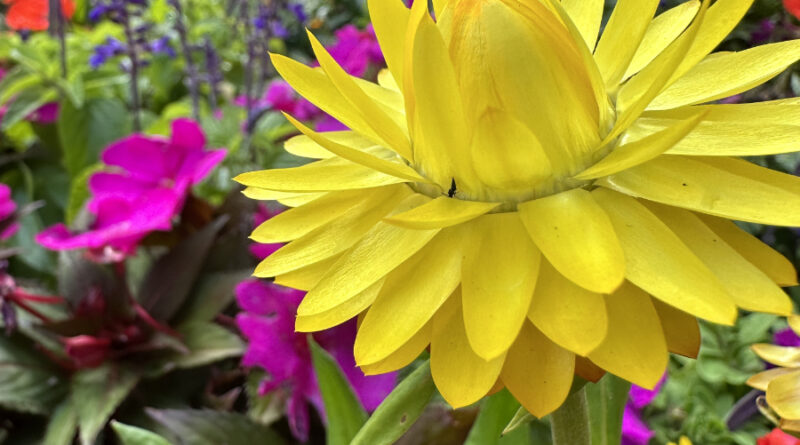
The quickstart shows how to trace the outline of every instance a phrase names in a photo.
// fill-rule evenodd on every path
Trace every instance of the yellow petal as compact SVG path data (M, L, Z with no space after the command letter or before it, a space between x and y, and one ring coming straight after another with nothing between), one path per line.
M663 156L649 162L600 180L598 184L629 195L726 218L771 225L788 226L800 226L800 178L761 167L744 160L728 158L709 158L674 156Z
M336 307L364 290L391 272L407 259L422 249L436 234L438 230L422 231L405 229L379 222L353 248L349 253L338 260L316 286L305 296L298 309L298 315L304 316L320 313Z
M497 203L492 203L460 200L447 197L438 197L418 207L405 212L393 215L384 220L390 223L399 226L414 229L434 229L447 227L463 223L476 218L489 212L500 205Z
M382 69L378 74L377 80L379 85L385 88L399 93L400 89L398 84L391 72L387 69ZM402 103L403 109L404 111L404 103ZM402 95L400 100L403 101Z
M656 310L663 329L667 345L669 351L690 358L697 358L701 344L701 337L699 325L695 317L671 306L656 299L651 299Z
M369 168L338 158L332 158L314 162L298 167L257 171L242 174L233 179L246 186L286 192L315 192L358 189L369 188L406 182L406 180L385 174Z
M800 385L800 371L774 378L769 384L767 390L766 399L768 404L779 416L789 419L800 419L800 393L797 389Z
M652 61L687 28L699 10L700 0L692 0L681 4L657 16L649 25L640 45L633 58L624 77L628 78L639 72Z
M259 200L277 201L290 207L293 207L305 204L326 195L326 193L312 192L283 192L264 189L253 187L247 187L242 193L250 199ZM287 202L291 204L283 203Z
M717 277L736 305L748 311L771 313L786 316L792 313L792 303L789 297L765 274L745 259L710 229L696 216L689 211L647 202L647 207L679 237L705 264Z
M332 328L348 321L364 311L374 302L382 288L385 280L381 279L363 291L337 306L324 312L303 316L297 315L295 323L295 330L298 332L317 332Z
M595 198L609 216L621 243L626 258L626 278L655 297L677 308L694 315L717 323L730 325L735 321L737 314L736 307L718 279L665 224L633 198L606 190L599 189L594 192Z
M792 263L782 255L754 236L746 232L730 221L706 215L698 215L704 223L748 261L759 268L777 284L781 286L792 286L797 285L797 273Z
M300 122L284 112L284 115L300 132L328 150L342 158L385 174L410 181L419 182L427 182L427 180L419 175L416 171L407 165L398 157L395 159L384 159L373 155L366 151L359 150L342 144L339 144L323 135L315 132Z
M315 287L330 268L346 251L342 254L336 255L324 260L287 273L276 276L274 280L275 283L283 286L301 290L308 291Z
M627 143L617 147L604 158L575 177L581 180L593 179L619 172L656 158L671 148L694 130L704 117L705 113L699 113L686 120L676 122L670 127L633 142Z
M790 327L795 333L800 332L800 316L796 315L791 315L791 316L787 318L788 323Z
M309 203L286 211L270 218L256 228L250 238L259 243L277 243L290 241L299 238L347 213L354 207L368 203L376 204L396 191L393 186L372 189L338 192L332 192Z
M659 3L659 0L618 0L597 46L595 53L595 59L610 91L616 90L645 34L648 25L654 16Z
M439 391L446 401L454 408L464 407L478 401L488 393L495 384L503 367L505 353L488 362L474 353L466 336L459 295L457 291L442 307L434 317L433 330L431 341L430 360L432 377Z
M520 217L532 239L552 265L563 275L580 286L597 293L608 293L613 291L622 283L625 273L625 259L613 227L604 211L593 199L590 192L582 189L574 189L547 197L523 203L518 206Z
M367 95L343 68L339 65L310 31L307 32L314 53L318 61L330 80L339 91L361 114L365 121L379 137L387 143L387 147L391 148L405 158L411 160L411 145L407 133L380 106Z
M561 0L561 4L577 27L590 51L594 50L597 40L602 20L605 0Z
M585 380L595 383L599 381L602 377L606 375L606 371L594 364L587 358L579 356L576 356L575 369L575 374L584 379Z
M787 41L763 45L739 52L716 53L704 60L685 74L663 92L649 105L648 109L659 110L707 102L731 96L751 89L778 75L800 58L800 40Z
M653 388L660 380L666 369L668 358L667 346L658 316L646 292L628 283L614 293L606 297L608 314L608 333L603 343L588 356L591 361L610 372L645 388Z
M787 367L791 368L796 367L800 367L800 347L786 347L770 344L755 344L750 347L759 357L768 362L781 367Z
M435 17L439 17L449 0L432 0L433 8L433 10Z
M527 316L541 332L558 345L581 356L586 356L604 340L608 327L608 321L604 297L577 286L556 271L546 260L542 263L532 302Z
M406 198L410 192L402 188L387 187L377 190L352 206L348 212L326 224L320 226L276 251L260 263L256 269L255 276L264 278L277 276L326 259L343 252L359 242L382 218L388 214Z
M402 82L403 76L405 34L409 19L409 10L400 1L368 0L368 6L369 14L382 52L396 83Z
M298 135L287 140L284 145L284 149L288 152L297 156L315 159L327 159L337 156L305 135ZM347 146L353 149L363 151L376 145L375 143L352 131L324 132L325 138L333 141L338 144Z
M768 384L777 377L791 373L800 372L800 369L796 368L774 368L754 375L747 380L747 385L759 390L767 392Z
M568 396L572 382L575 363L575 355L561 348L549 340L530 323L525 323L517 340L508 352L501 376L503 383L514 396L532 415L541 418L558 408Z
M780 419L778 426L783 430L786 431L795 433L800 432L800 420L786 419ZM686 445L691 445L690 443Z
M470 247L465 250L462 275L463 310L467 336L476 354L486 360L491 360L506 352L516 338L525 320L536 283L540 262L540 252L529 239L521 222L514 213L500 213L482 216L471 224Z
M375 363L361 366L362 371L367 375L373 375L382 374L398 370L410 364L430 345L433 320L431 320L410 339L402 346L386 358Z
M473 165L478 178L486 187L498 189L503 192L519 194L529 190L552 174L552 167L538 138L521 122L516 119L512 115L501 110L492 108L487 110L476 123L470 151Z
M356 361L360 366L367 365L383 360L401 347L419 331L431 318L457 287L461 279L461 272L463 232L460 228L443 229L430 243L389 275L380 294L367 313L358 331L354 347ZM382 244L379 248L381 257L388 255L387 246ZM406 229L394 228L396 230L409 231ZM346 280L352 277L341 277Z

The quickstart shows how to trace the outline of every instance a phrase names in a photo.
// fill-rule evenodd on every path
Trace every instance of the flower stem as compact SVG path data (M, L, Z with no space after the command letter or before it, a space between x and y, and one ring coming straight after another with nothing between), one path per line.
M591 445L591 435L587 402L585 390L586 389L582 388L569 396L561 407L551 414L551 427L553 442L554 445Z
M137 41L135 37L131 22L131 18L126 6L123 13L123 26L127 42L127 50L130 61L130 74L131 80L130 84L131 104L133 119L133 128L135 132L141 131L142 127L141 122L140 111L141 107L139 95L138 81L139 67L139 57L137 49Z

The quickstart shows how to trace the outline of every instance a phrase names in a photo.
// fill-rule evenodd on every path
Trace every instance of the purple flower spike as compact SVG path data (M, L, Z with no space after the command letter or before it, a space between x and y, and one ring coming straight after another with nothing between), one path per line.
M139 242L151 232L169 230L172 226L172 221L180 211L191 187L204 179L225 156L225 150L205 150L205 137L197 123L187 119L178 119L172 123L172 135L170 139L136 134L112 144L102 153L102 160L110 168L106 171L96 173L89 179L89 188L92 196L87 205L88 211L95 217L87 232L73 233L63 224L50 227L36 236L37 241L46 248L53 250L90 249L102 259L117 261L134 252Z

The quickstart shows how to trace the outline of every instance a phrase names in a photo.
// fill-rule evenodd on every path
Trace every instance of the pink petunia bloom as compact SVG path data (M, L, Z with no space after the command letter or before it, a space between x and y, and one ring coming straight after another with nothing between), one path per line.
M139 242L151 232L171 229L173 219L180 211L191 187L204 179L225 156L225 150L205 150L206 139L198 124L188 119L177 119L172 124L172 136L168 139L156 136L133 135L112 144L102 153L102 161L110 168L105 171L96 173L89 179L89 188L92 196L87 205L87 209L95 218L86 232L73 233L63 223L53 226L38 234L36 238L41 245L52 250L89 249L103 259L117 261L134 252Z
M622 440L621 445L647 445L654 435L641 416L642 409L651 403L658 394L666 380L666 373L661 379L654 389L650 390L633 385L629 392L629 398L625 408L622 429Z
M325 412L313 366L307 336L312 334L297 333L294 328L296 311L305 292L279 286L272 283L253 279L240 283L236 290L237 301L243 310L237 317L237 324L248 341L248 348L242 360L243 366L263 368L268 374L258 390L262 394L274 394L285 399L285 410L293 435L300 441L308 440L309 420L308 402L312 404L324 420ZM367 411L373 411L394 388L396 377L395 373L373 376L365 376L355 363L352 352L356 334L356 320L351 321L342 325L313 334L314 340L336 360L355 393Z
M19 224L16 221L12 220L17 209L17 205L11 198L11 191L10 187L4 184L0 183L0 241L4 241L12 237L16 233L19 228Z

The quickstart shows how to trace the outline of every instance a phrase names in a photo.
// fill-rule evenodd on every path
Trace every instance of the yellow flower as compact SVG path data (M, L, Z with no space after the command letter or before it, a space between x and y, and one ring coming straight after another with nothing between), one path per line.
M769 407L780 417L779 422L780 428L791 431L800 432L800 347L786 347L770 344L756 344L751 347L761 358L777 367L752 376L747 383L755 388L766 392L766 401ZM790 328L796 333L800 334L800 316L794 315L788 318Z
M290 153L318 160L302 167L246 173L237 178L251 198L279 201L294 208L261 225L252 236L257 242L290 242L258 266L255 275L309 292L298 310L297 330L320 331L361 315L354 355L366 373L382 373L404 367L430 345L432 375L442 395L454 406L465 406L504 385L535 416L544 416L562 405L575 374L594 380L608 371L647 388L656 384L665 370L669 351L695 357L700 344L696 317L732 325L738 308L788 315L793 306L779 286L796 284L796 272L786 259L726 219L787 226L800 226L800 179L757 166L736 157L794 151L800 132L800 99L737 105L698 105L743 92L773 77L800 58L800 41L781 42L745 51L709 55L742 17L753 0L689 1L654 18L659 0L619 0L602 35L597 39L605 0L435 0L435 22L421 0L409 10L398 0L370 0L369 11L389 67L375 84L348 76L310 34L320 68L311 68L280 55L272 56L276 69L298 92L353 130L318 134L289 117L303 134L285 144Z
M677 444L674 442L670 442L666 445L692 445L692 443L687 437L683 436L680 439L678 444Z

